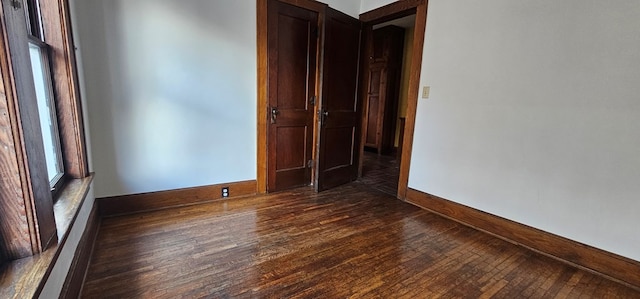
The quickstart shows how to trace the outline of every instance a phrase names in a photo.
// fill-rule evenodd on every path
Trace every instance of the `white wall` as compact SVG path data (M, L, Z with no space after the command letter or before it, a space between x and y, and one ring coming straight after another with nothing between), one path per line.
M432 86L431 98L419 102L409 185L408 186L640 261L640 235L637 231L640 187L640 129L640 83L639 21L640 4L630 0L607 3L593 0L539 1L516 2L507 0L430 0L421 84ZM97 197L186 187L255 178L256 34L254 1L78 0L80 45L85 71L96 193ZM360 13L394 2L385 0L361 0ZM329 1L341 10L339 1Z
M77 19L76 39L84 69L85 91L91 140L92 170L96 172L95 185L96 196L100 197L156 191L256 179L256 101L257 97L256 18L256 1L216 0L146 0L126 1L76 0L73 5Z
M388 0L361 0L360 7L360 13L364 13L374 9L378 8L396 1Z
M410 187L640 261L640 216L640 154L640 38L640 2L632 0L608 2L592 0L534 1L487 0L430 0L421 83L431 87L431 99L419 101L409 184Z
M353 17L357 18L359 17L361 1L359 0L321 0L320 2L327 3L330 7L347 14Z

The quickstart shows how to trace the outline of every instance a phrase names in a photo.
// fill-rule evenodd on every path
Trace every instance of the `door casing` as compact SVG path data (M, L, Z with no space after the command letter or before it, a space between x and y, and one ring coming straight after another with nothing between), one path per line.
M425 39L428 0L405 0L394 2L385 6L367 12L360 15L360 19L364 24L364 30L365 34L370 35L372 26L381 23L413 14L415 14L414 29L413 50L409 74L408 99L403 139L398 187L397 198L404 200L407 193L414 132L417 106L418 99L419 95L423 48ZM362 137L360 152L360 175L362 172L362 160L364 149L364 140L365 136ZM368 74L368 64L365 64L363 73L364 75ZM369 80L363 76L362 80Z
M401 159L397 198L402 199L406 198L414 133L417 104L419 94L422 57L425 35L428 0L400 0L360 15L360 21L364 22L365 35L373 25L415 13L413 52L411 62L410 71L406 123L404 132ZM267 193L267 153L268 107L267 84L268 80L267 15L267 0L257 0L257 52L258 60L257 141L257 193ZM311 0L278 0L280 1L318 12L319 16L318 21L319 34L323 34L321 25L324 21L324 12L326 4ZM320 91L321 78L319 68L322 63L316 63L316 96ZM364 140L360 141L360 150L359 172L361 175ZM318 129L315 125L314 132L314 140L317 140ZM319 105L316 105L316 118ZM365 47L361 47L361 51L365 51ZM318 151L314 147L313 154ZM361 98L360 105L364 104ZM323 46L318 42L318 47ZM361 82L365 79L362 75ZM367 74L361 70L361 74ZM321 61L319 56L317 62ZM365 84L360 84L361 88ZM316 156L313 161L317 161ZM316 178L312 177L312 181Z

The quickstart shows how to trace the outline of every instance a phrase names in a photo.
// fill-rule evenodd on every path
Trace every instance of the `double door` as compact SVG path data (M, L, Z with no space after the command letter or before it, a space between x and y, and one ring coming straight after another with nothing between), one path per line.
M356 179L358 170L360 133L359 129L360 107L358 100L358 84L361 25L358 20L325 6L321 11L300 7L274 0L269 0L267 12L268 63L267 160L267 191L277 191L314 183L316 190L321 191Z

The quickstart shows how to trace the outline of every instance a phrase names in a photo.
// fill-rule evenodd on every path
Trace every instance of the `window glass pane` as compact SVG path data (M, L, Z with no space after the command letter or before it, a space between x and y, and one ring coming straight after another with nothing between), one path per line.
M30 43L29 47L34 79L40 122L46 159L48 177L52 186L63 172L61 161L61 155L59 138L53 98L53 92L50 77L49 65L45 55L46 52L38 45Z

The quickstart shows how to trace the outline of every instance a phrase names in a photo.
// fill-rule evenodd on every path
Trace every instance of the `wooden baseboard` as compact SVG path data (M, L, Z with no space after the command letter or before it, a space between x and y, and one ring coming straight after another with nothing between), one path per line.
M229 197L234 197L251 195L256 194L257 183L255 180L247 181L220 184L198 187L148 193L102 198L98 199L100 215L105 217L143 212L195 204L210 201L222 199L222 188L229 187Z
M97 202L93 207L88 218L86 227L82 235L77 248L70 268L66 278L59 298L79 298L92 255L95 242L100 224L100 219L98 213Z
M494 215L441 198L412 189L408 189L405 201L453 220L462 224L493 235L512 243L516 244L578 267L603 275L610 279L623 283L640 290L640 262L627 258L587 245Z

